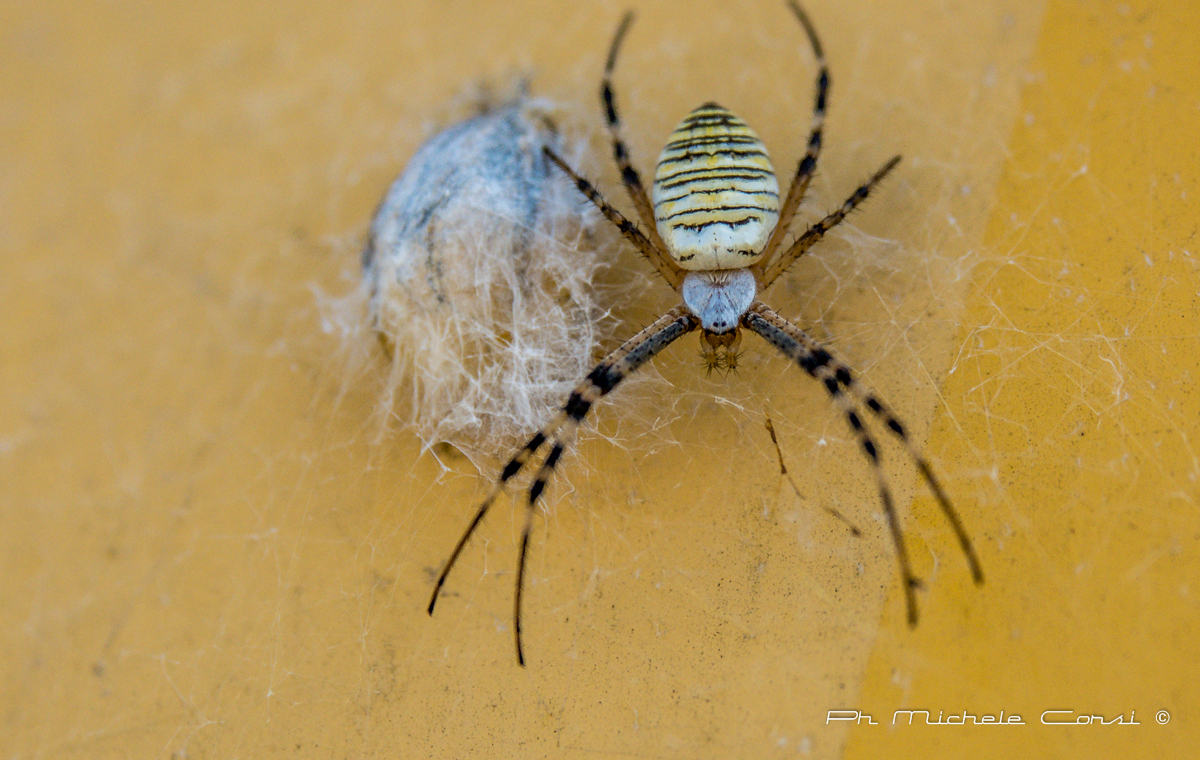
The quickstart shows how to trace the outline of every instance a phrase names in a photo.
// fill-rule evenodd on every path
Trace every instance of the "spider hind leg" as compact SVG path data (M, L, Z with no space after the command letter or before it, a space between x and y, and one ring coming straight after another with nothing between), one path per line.
M548 146L543 146L543 154L574 182L577 188L621 233L651 264L672 288L678 288L683 278L660 243L653 242L659 239L652 226L647 233L643 233L634 222L629 220L608 202L604 198L592 183L572 168Z
M817 64L816 91L810 126L810 133L805 152L799 163L780 210L779 222L764 250L763 263L767 264L778 249L789 229L816 169L822 146L823 132L830 82L830 75L823 49L814 26L802 8L793 0L788 0L789 5L804 29Z
M639 174L632 164L629 150L621 135L621 125L612 78L621 44L633 21L634 15L631 10L625 14L614 36L606 62L601 89L601 101L607 127L612 142L613 156L619 170L622 181L639 217L647 227L647 235L658 249L663 249L663 244L656 229L653 208Z
M840 207L809 227L805 232L795 239L790 247L769 263L766 257L754 266L760 276L761 289L765 290L801 256L828 232L843 221L867 199L869 195L895 167L901 160L900 156L894 156L853 192Z

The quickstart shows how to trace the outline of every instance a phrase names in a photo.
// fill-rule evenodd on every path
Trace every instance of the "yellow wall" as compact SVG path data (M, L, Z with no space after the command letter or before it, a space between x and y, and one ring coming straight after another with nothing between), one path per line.
M423 613L434 576L492 475L448 453L437 459L404 430L378 435L379 368L367 336L338 332L370 212L395 173L473 85L531 72L534 90L568 106L567 131L587 136L601 129L595 91L605 49L623 4L361 2L333 4L116 5L96 2L6 4L0 18L0 558L0 755L11 757L517 756L812 757L1179 756L1197 741L1197 506L1197 157L1199 12L1182 0L1150 2L808 3L826 46L835 81L822 168L803 213L815 217L897 151L906 158L876 198L768 294L768 300L830 342L898 409L933 460L980 549L988 583L972 587L950 533L898 448L884 450L924 587L921 626L910 631L873 482L841 420L814 383L751 339L739 377L704 378L689 338L601 408L548 498L551 514L536 530L526 622L529 668L515 666L509 617L519 511L502 502L464 557L433 620ZM797 27L780 2L642 3L616 78L631 145L645 169L678 118L705 99L733 108L760 132L781 169L795 164L807 129L813 70ZM826 724L827 711L850 708L889 724L894 709L1020 714L1028 726L981 727ZM606 347L671 304L671 294L648 286L636 303L612 303L618 319ZM1137 726L1040 726L1037 716L1047 709L1136 717ZM762 423L771 417L801 496L782 480ZM587 171L624 206L599 140ZM610 278L634 283L649 270L626 255ZM865 532L856 538L823 508L841 510Z

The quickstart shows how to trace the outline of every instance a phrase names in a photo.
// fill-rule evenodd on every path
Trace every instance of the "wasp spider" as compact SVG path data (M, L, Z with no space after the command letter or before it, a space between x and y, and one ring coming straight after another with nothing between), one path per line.
M956 534L975 582L982 583L982 569L965 528L927 462L888 407L824 346L758 299L803 253L863 202L901 158L896 155L850 195L843 204L784 246L784 240L815 170L820 150L830 79L823 51L812 22L794 0L787 1L805 31L818 64L815 102L807 147L782 203L774 170L763 143L749 126L729 110L709 101L686 116L670 136L658 159L651 196L647 195L623 141L611 80L618 51L634 17L627 13L613 37L600 93L617 165L644 230L607 203L597 190L548 147L543 151L680 295L682 302L607 355L569 395L559 412L511 458L462 535L438 577L427 611L432 614L443 584L467 542L507 483L548 443L549 449L529 488L521 540L514 603L514 629L518 660L524 666L521 632L522 594L534 508L570 440L593 405L635 370L683 335L699 330L707 367L735 369L742 328L758 334L822 385L843 414L871 465L893 540L905 591L909 625L917 624L916 588L921 584L912 571L896 509L881 466L879 450L863 422L863 408L880 421L905 448Z

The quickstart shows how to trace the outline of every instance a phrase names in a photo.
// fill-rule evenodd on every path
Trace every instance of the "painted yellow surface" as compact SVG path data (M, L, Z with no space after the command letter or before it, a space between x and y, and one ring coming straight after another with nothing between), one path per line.
M1200 369L1197 236L1200 85L1196 78L1200 9L1187 2L1049 3L984 241L991 260L974 271L958 342L962 348L942 392L947 405L935 424L929 446L952 472L959 461L991 463L959 487L981 495L970 511L987 541L988 586L970 595L970 611L932 624L915 636L886 632L873 652L859 705L884 725L859 727L851 736L846 757L1185 757L1200 738L1199 648L1194 633L1200 620L1200 515L1197 511L1200 415L1194 383ZM1017 715L1028 725L993 727L891 724L896 709L927 709L934 715ZM1095 725L1095 716L1126 725ZM938 582L957 583L948 572Z
M896 151L906 157L881 193L767 297L835 347L897 408L933 459L980 548L989 582L975 589L933 503L894 446L884 450L925 588L920 627L909 630L872 479L841 419L808 378L750 340L739 377L705 379L690 344L674 347L598 412L554 489L536 535L526 625L529 668L516 667L509 622L519 506L500 504L457 570L433 620L423 614L433 578L492 475L375 422L380 375L367 334L344 334L362 237L377 198L424 137L453 120L469 88L531 71L534 90L566 105L565 129L576 137L599 131L598 74L623 4L362 2L321 4L117 5L89 1L5 4L0 27L0 521L0 755L7 757L779 757L1180 755L1197 741L1196 371L1197 13L1186 3L869 2L809 2L834 73L826 149L805 215L815 219ZM641 3L616 76L628 134L644 176L678 118L708 99L737 111L765 140L778 167L792 166L803 150L814 70L783 3L739 2ZM857 726L826 722L827 711L855 709L888 723L897 708L1022 716L1025 726ZM607 348L673 301L652 283L636 302L612 304L619 321ZM1051 709L1136 717L1139 726L1041 727L1037 716ZM626 208L600 139L586 172ZM763 424L771 416L800 495L781 477ZM650 278L633 254L613 263L612 280ZM837 509L864 531L857 539L825 509Z

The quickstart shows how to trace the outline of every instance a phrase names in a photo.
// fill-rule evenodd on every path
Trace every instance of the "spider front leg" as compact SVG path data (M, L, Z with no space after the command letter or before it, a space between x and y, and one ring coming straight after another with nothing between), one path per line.
M672 309L607 355L572 392L561 409L549 423L530 439L506 465L492 490L481 505L456 545L438 578L427 611L432 615L440 590L467 542L509 480L521 471L535 453L549 441L550 449L528 491L525 520L521 540L514 603L514 631L519 665L525 665L521 633L521 612L528 547L536 504L573 436L595 402L610 392L626 377L681 336L696 329L698 322L683 306Z
M451 570L471 537L496 499L503 491L509 480L520 472L529 460L562 425L566 419L561 412L548 424L536 433L506 464L488 496L483 501L452 551L437 579L426 611L432 616L443 586Z
M927 460L908 436L905 427L886 404L881 401L878 396L855 378L852 369L799 327L793 325L773 311L762 315L803 345L810 353L814 362L832 369L834 378L877 418L904 446L930 490L954 532L966 559L974 581L978 585L983 583L983 572L977 554L962 522Z
M787 358L795 362L811 376L821 381L832 400L839 406L871 465L876 478L878 489L893 540L904 586L909 626L916 626L918 619L916 592L921 583L913 573L897 511L885 478L877 447L864 425L853 400L844 393L834 371L822 357L816 355L791 333L798 329L761 302L755 302L743 318L743 324L780 350Z

